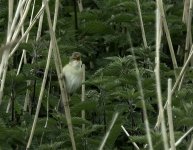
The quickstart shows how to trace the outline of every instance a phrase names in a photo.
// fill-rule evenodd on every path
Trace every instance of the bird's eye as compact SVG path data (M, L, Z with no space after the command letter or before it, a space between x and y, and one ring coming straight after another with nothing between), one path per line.
M80 60L80 57L76 57L75 60Z

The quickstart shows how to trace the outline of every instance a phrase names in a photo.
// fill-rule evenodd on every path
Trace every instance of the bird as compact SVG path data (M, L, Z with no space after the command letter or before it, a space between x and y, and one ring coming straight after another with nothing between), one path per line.
M73 52L71 56L70 55L69 63L65 65L62 69L62 77L66 78L65 79L66 85L66 87L68 94L72 94L81 86L82 82L82 77L83 73L82 68L81 53L79 52Z

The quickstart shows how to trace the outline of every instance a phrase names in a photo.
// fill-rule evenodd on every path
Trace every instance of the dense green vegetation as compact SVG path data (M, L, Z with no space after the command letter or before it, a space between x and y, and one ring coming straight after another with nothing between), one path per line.
M83 0L83 11L79 12L78 5L75 9L73 1L67 0L60 2L56 33L57 43L59 47L62 63L64 66L67 62L72 52L77 51L82 53L82 60L86 67L86 87L85 102L81 102L81 89L72 95L69 102L72 120L74 135L77 149L91 150L98 149L111 123L115 112L119 113L118 117L105 144L105 150L119 149L122 150L135 149L132 142L136 142L140 149L148 149L147 143L146 132L140 94L132 52L133 47L141 79L153 143L154 150L163 150L162 133L158 130L154 129L159 111L157 103L156 86L154 69L155 65L155 16L156 2L152 0L144 0L140 2L147 42L148 47L144 47L141 31L139 17L136 2L135 0ZM5 150L14 149L25 150L31 130L39 95L47 59L50 40L49 28L45 12L44 17L42 30L40 39L36 42L36 35L38 28L38 21L30 32L28 43L22 42L14 55L9 60L8 68L0 111L0 149ZM34 135L30 149L72 149L71 142L63 109L58 106L60 98L60 88L58 84L58 80L53 57L52 57L40 112ZM176 141L193 126L193 120L192 116L193 108L192 62L184 74L181 87L174 92L172 99L172 106L175 137ZM184 63L184 61L187 27L182 21L183 9L184 5L182 1L165 0L164 5L166 17L178 65L176 72L178 76ZM164 105L167 99L167 82L168 78L172 78L174 84L176 80L166 36L163 30L163 35L161 43L161 59L160 66L162 99ZM0 0L0 39L1 43L6 43L8 15L8 0ZM23 63L20 73L16 76L23 49L25 49L27 54L27 64ZM179 145L176 149L187 149L192 139L192 132ZM26 96L26 90L29 91L30 102L25 112L24 110L24 104ZM54 14L55 0L50 0L49 4L53 20ZM41 7L43 1L36 1L34 15L38 12ZM24 24L24 31L29 26L31 7ZM120 126L123 125L127 131L131 135L129 139ZM85 110L86 114L86 119L81 119L81 110ZM14 0L14 12L19 1ZM167 113L165 113L166 126L168 130ZM82 124L85 124L85 130L82 129ZM11 105L7 111L9 101ZM27 84L28 80L32 83Z

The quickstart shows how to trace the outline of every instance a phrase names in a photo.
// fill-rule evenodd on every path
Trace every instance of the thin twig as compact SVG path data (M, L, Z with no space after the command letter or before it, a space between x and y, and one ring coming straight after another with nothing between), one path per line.
M149 148L151 150L153 150L152 138L151 136L149 124L148 118L147 111L146 107L145 102L144 94L142 85L141 78L138 67L134 51L130 35L129 33L129 41L131 46L132 56L133 54L133 59L135 67L136 74L138 85L139 90L140 92L141 98L141 102L143 110L144 122L145 120L146 135L148 140Z
M130 136L126 129L125 129L123 125L121 125L121 127L125 133L128 137L129 139L130 137ZM134 142L132 142L132 143L137 150L141 150L140 149L136 143Z
M176 147L183 141L185 137L193 131L193 127L189 129L183 136L179 138L175 144ZM168 149L171 150L171 149L172 148Z
M140 5L140 4L139 0L136 0L137 5L138 9L139 19L140 17L140 23L142 35L144 46L146 49L148 47L146 38L144 26L142 16Z
M82 68L83 72L82 83L82 89L81 102L84 102L85 100L85 82L84 84L85 80L85 66L83 63ZM85 110L83 110L81 111L82 119L86 120L85 119ZM82 129L84 132L85 128L85 124L82 124Z
M97 149L99 150L103 150L104 147L108 137L109 137L109 135L114 125L116 120L117 120L119 114L120 113L116 112L115 115L114 115L111 123L108 130L105 135L101 143L99 148Z
M170 52L171 56L174 69L174 72L178 67L174 51L172 42L168 26L165 15L164 11L163 4L162 0L157 0L157 7L159 8L161 16L161 21L162 19L164 29L166 36ZM175 74L176 76L176 73Z

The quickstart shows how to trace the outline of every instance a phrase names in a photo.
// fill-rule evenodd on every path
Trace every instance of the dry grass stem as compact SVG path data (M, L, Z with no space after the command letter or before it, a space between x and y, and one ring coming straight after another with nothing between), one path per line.
M168 26L165 15L164 11L163 4L162 0L157 0L157 7L159 8L161 17L162 19L163 25L167 40L171 56L174 69L177 69L178 67L174 51L171 38Z
M172 115L173 117L172 112L172 96L171 92L172 86L172 79L168 79L168 94L167 99L168 103L167 108L168 121L169 127L170 143L171 147L172 150L176 150L175 145L174 129L173 125L173 122Z
M141 98L141 102L143 110L143 115L145 124L146 134L148 140L149 148L151 150L153 150L152 138L151 136L149 124L147 113L147 111L145 103L144 94L142 85L141 78L137 63L134 51L132 44L131 38L129 34L129 40L131 47L132 54L135 67L137 80L138 83L138 87L140 92Z
M191 141L191 142L188 148L188 150L192 150L193 148L193 137Z
M82 67L83 73L82 84L82 88L81 101L84 102L85 100L85 82L84 84L85 80L85 66L83 63ZM83 110L81 111L82 119L86 120L85 119L85 110ZM85 128L85 124L82 124L82 129L84 132Z
M156 86L157 95L159 110L159 114L161 122L161 126L162 136L164 144L164 149L167 150L168 150L168 144L166 128L165 123L165 119L163 111L162 98L161 89L160 72L160 40L161 42L160 37L160 10L158 6L159 6L159 1L157 1L157 5L156 18L156 51L155 66L156 64L155 69Z
M130 136L126 129L125 129L123 125L121 127L125 133L128 137L129 139L130 137ZM132 142L132 143L137 150L141 150L140 149L136 143L134 142Z
M2 100L3 95L3 91L6 77L8 62L9 57L11 57L17 49L19 45L24 39L31 29L41 14L44 9L45 6L40 9L40 10L34 18L30 26L29 26L24 34L17 43L12 52L9 54L10 49L9 49L5 51L4 52L2 57L2 61L0 65L0 79L2 75L2 72L3 74L0 90L0 105ZM24 21L27 14L28 9L29 11L28 5L30 5L30 0L29 0L27 4L28 7L27 6L25 13L24 12L25 16L25 17L22 17L22 20L20 20L18 27L19 28L21 29L22 23L24 23ZM18 34L17 31L15 31L13 36L15 37L12 37L12 41L13 43L16 39L14 38L16 38ZM8 34L7 41L9 41L10 39L8 40L9 36ZM45 4L46 3L49 1L47 0L46 0ZM16 18L15 16L14 19ZM21 7L20 8L21 10Z
M32 140L34 133L38 117L41 106L42 100L44 93L46 83L47 79L47 77L49 69L50 62L52 54L53 44L54 43L50 42L50 45L48 54L47 61L44 73L44 75L42 83L39 97L37 106L35 115L31 131L30 135L26 149L29 149L31 145ZM59 5L57 3L59 3L59 0L56 1L56 11L58 11L58 9ZM55 31L56 26L56 23L54 23L55 25L53 28L54 28L53 30ZM54 21L57 21L57 19L54 19ZM57 15L54 16L57 18ZM58 14L57 12L56 14Z
M1 62L0 65L0 77L1 81L0 94L0 103L1 105L3 95L3 91L6 77L7 69L8 61L8 57L10 49L11 48L7 48L7 49L3 51L2 56ZM7 45L10 41L13 30L14 31L17 20L19 16L19 11L24 3L26 1L24 0L23 1L23 2L20 0L18 4L18 7L17 7L15 15L11 25L11 27L9 26L10 29L7 30L9 30L9 34L7 36L6 43ZM15 41L14 39L12 42ZM8 5L11 6L11 5L12 4Z
M7 34L8 36L10 33L11 26L13 19L13 8L14 0L9 0L8 4L9 6L9 14L8 21Z
M38 29L36 37L36 41L38 41L41 35L42 27L44 12L44 10L40 16L39 20ZM30 97L30 91L31 90L27 89L25 98L23 110L26 111L27 111L27 106L29 105ZM27 82L27 87L31 85L32 82L29 80ZM43 0L42 3L42 4L41 8L45 7L45 1ZM32 64L33 64L35 59L34 58L33 56L32 60ZM32 19L30 22L30 26L32 21ZM25 57L24 57L25 59L27 58Z
M29 27L31 25L33 17L35 5L36 0L34 0L33 4L32 9L30 20ZM28 32L26 39L26 43L27 43L29 38L29 34Z
M62 101L64 106L65 114L67 123L70 136L72 147L73 150L76 150L76 146L74 136L72 124L71 117L70 109L69 106L67 93L65 83L64 78L61 78L62 65L61 61L60 54L56 39L55 34L52 28L52 26L49 7L50 6L46 5L47 20L48 20L49 29L52 43L53 43L54 53L54 57L55 65L57 73L59 84L61 92Z
M21 10L26 0L22 0L24 1L20 0L16 9L15 15L12 22L9 33L7 36L7 40L6 43L10 42L14 29L15 31L16 24L20 14L20 10Z
M148 47L146 38L144 26L142 16L140 5L140 4L139 0L136 0L138 11L139 16L140 20L140 23L142 35L144 46L146 49Z
M183 136L179 138L175 144L176 147L183 141L185 137L193 131L193 127L189 129ZM172 150L171 148L170 150Z
M188 65L192 57L193 53L193 45L192 45L190 53L185 63L182 68L180 73L177 78L175 83L172 89L172 95L176 89L178 84L179 84L180 80L185 72Z
M188 16L187 18L188 14L188 9L189 11L188 7L189 9L190 0L185 0L184 3L183 15L182 20L183 23L187 24L187 20Z
M9 55L9 58L12 57L15 52L20 44L27 35L34 25L36 22L38 18L39 20L39 18L42 14L45 8L46 3L47 5L48 0L45 0L44 4L43 5L36 15L32 21L30 25L26 30L24 34L17 43L15 47L13 49Z
M82 12L83 11L83 7L82 0L77 0L78 6L79 8L79 12Z
M187 29L186 38L185 51L184 62L185 62L188 56L190 48L192 44L192 38L191 31L192 17L192 3L193 1L191 0L190 0L189 4L190 3L188 15L187 22Z
M102 143L101 143L99 148L97 149L99 150L103 150L104 147L108 137L109 137L109 135L118 117L119 113L117 111L113 117L112 121L108 129L108 130L105 135L102 141Z
M15 27L15 31L11 39L11 41L12 41L16 39L18 35L20 30L21 30L21 26L22 27L27 16L28 12L30 8L30 5L32 0L28 0L28 2L25 10L24 11L22 16L16 28Z
M51 74L49 77L49 82L47 94L47 105L46 103L47 109L46 122L44 128L47 128L47 126L49 118L49 102L50 94L51 80Z
M187 59L180 72L180 73L177 78L172 89L172 90L171 92L172 96L175 91L177 87L181 80L181 79L183 76L190 61L192 57L193 53L193 47L192 45L190 53ZM158 128L160 123L160 112L156 123L155 128ZM166 109L168 102L167 100L164 106L164 111Z

